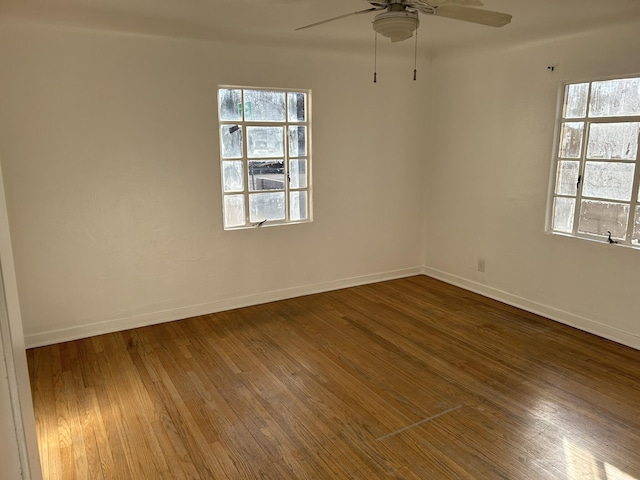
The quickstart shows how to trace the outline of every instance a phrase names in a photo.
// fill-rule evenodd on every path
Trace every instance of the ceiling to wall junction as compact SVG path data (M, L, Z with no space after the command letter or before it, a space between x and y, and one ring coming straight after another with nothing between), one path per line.
M302 31L294 31L298 27L336 16L365 9L371 6L364 0L65 0L4 0L0 5L0 18L17 18L49 21L65 25L114 31L244 43L294 44L305 47L325 47L333 49L355 49L371 48L374 36L371 24L375 13L353 16ZM433 53L470 46L486 46L512 44L578 32L622 22L640 19L640 2L635 0L483 0L486 9L513 14L513 22L502 28L495 28L438 17L422 16L418 39L421 53Z

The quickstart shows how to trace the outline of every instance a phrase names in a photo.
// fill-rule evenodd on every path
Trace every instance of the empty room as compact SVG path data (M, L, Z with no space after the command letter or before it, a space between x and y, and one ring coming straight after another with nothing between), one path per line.
M640 167L640 3L632 0L338 0L127 0L1 0L0 5L0 401L0 476L3 480L80 479L495 479L640 480Z

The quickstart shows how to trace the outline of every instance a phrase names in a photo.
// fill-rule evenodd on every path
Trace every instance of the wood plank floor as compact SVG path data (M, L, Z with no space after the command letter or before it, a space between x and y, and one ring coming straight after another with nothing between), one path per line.
M28 356L42 465L46 479L513 479L640 480L640 352L425 277L420 276L288 300L29 350Z

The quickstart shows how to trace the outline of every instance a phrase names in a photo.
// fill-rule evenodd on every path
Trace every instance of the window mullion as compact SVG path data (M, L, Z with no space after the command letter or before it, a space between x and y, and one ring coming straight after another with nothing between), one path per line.
M244 185L244 189L243 193L244 199L245 226L250 226L249 196L249 170L247 148L248 143L247 124L247 120L245 114L245 89L242 89L242 109L241 107L242 115L241 123L242 135L242 151L243 155L242 159L243 163Z
M589 124L587 120L589 113L589 108L591 96L591 84L590 82L587 95L585 116L582 120L583 124L583 135L580 156L580 164L578 170L578 176L575 199L575 205L573 223L572 234L576 235L578 232L581 207L582 191L584 183L584 179L586 150L588 140ZM564 101L566 101L567 90L565 88L564 95Z
M640 156L640 152L636 151L636 156L634 172L634 179L632 188L629 212L629 218L625 243L632 244L633 235L635 226L635 221L637 213L637 209L640 208L639 200L640 201L639 195L640 191L640 166L638 163L638 157ZM638 140L640 146L640 133L639 131Z
M286 222L291 222L290 213L290 202L289 193L290 183L289 160L289 146L290 142L289 133L289 122L290 116L289 107L289 94L288 91L285 95L285 118L283 124L284 132L283 136L284 146L283 150L284 154L284 195L285 217Z
M287 120L284 124L285 131L283 136L285 144L284 147L284 168L285 178L284 182L285 202L285 217L287 222L290 221L290 192L289 194L290 187L289 152L290 139L289 137L290 133L289 124ZM288 106L288 100L287 103L286 119L290 118L289 117Z
M580 165L578 171L579 174L576 191L576 203L574 213L574 217L572 234L577 235L578 233L581 208L582 198L582 194L585 178L586 153L589 139L590 127L590 123L588 120L591 101L592 89L592 84L590 81L586 101L586 108L585 117L582 119L583 123L583 141L581 146L580 161ZM564 95L567 95L566 90Z
M583 142L581 146L580 163L578 174L579 174L576 191L576 204L574 214L573 228L572 233L577 235L578 230L580 215L582 195L585 177L586 156L588 140L589 140L590 122L589 123L586 118L582 120L584 125L583 136Z

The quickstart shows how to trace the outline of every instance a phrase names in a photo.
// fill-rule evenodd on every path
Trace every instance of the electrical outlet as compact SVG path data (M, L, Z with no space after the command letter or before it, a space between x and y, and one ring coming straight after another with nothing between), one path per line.
M483 258L478 258L477 265L477 270L480 272L485 272L485 259Z

